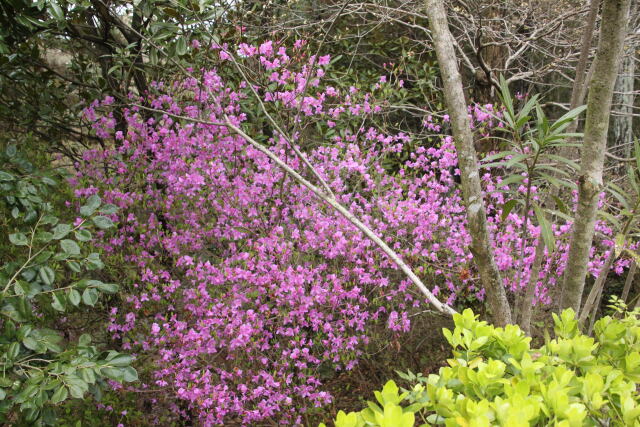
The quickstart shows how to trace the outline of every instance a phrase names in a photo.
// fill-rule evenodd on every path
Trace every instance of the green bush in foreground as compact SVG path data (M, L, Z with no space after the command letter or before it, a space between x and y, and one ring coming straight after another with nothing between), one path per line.
M94 309L102 295L117 293L118 285L93 279L104 266L98 253L90 251L93 234L115 226L107 216L115 211L115 206L103 204L98 196L91 196L80 209L80 217L72 223L61 220L62 211L53 205L59 182L47 173L39 170L19 153L14 146L8 146L0 155L0 423L36 426L57 424L55 407L72 398L83 399L90 394L99 400L108 380L131 382L138 379L136 370L131 366L132 356L114 351L99 349L85 329L71 327L71 319L82 319L84 309ZM74 215L76 211L69 211L66 216Z
M453 358L448 360L449 367L440 368L439 375L401 374L402 378L416 384L411 390L401 390L390 380L382 390L374 392L377 402L368 402L368 409L347 414L340 410L334 424L338 427L359 427L363 426L404 427L437 425L478 427L497 425L514 427L521 426L640 426L640 409L637 386L640 381L640 309L625 313L623 305L618 303L613 306L617 313L615 317L605 316L596 323L594 338L581 334L573 310L565 310L560 317L554 315L556 337L539 349L530 349L530 339L515 325L497 328L478 320L470 309L454 316L455 330L444 329L443 333L453 349Z

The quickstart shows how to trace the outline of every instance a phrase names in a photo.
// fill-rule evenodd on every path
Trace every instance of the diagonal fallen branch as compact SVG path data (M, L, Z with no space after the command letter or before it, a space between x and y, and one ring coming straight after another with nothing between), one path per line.
M387 255L406 275L433 306L439 312L446 315L452 315L456 313L454 309L438 300L428 289L421 280L393 249L392 249L366 225L362 222L346 208L339 203L333 195L327 193L307 180L267 148L248 135L241 129L232 123L226 115L225 122L216 122L198 119L179 115L141 105L135 104L138 108L166 115L173 118L206 125L223 126L240 136L249 144L267 156L286 173L299 183L311 191L319 198L336 210L361 231Z

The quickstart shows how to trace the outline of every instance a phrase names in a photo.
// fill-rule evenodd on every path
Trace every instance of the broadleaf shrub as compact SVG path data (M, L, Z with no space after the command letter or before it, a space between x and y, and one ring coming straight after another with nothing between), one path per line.
M414 426L414 419L421 425L472 426L597 426L601 425L640 426L640 400L637 391L640 380L640 309L625 313L619 309L614 316L605 316L595 323L595 338L580 333L574 311L569 309L554 317L556 338L537 349L530 348L530 339L514 324L499 329L480 320L468 309L454 316L455 328L442 330L452 349L452 357L437 375L401 374L413 387L401 393L393 381L389 381L380 392L375 392L377 403L371 402L363 411L347 413L341 411L335 421L336 427L397 426Z
M80 209L81 216L71 223L60 219L63 208L54 208L57 187L65 180L58 170L43 172L26 159L12 144L0 153L0 247L2 254L0 265L0 382L0 421L10 423L25 422L31 425L56 425L55 407L71 398L82 399L91 394L98 400L108 381L132 382L137 380L137 372L131 365L132 357L113 350L105 350L92 343L92 337L88 332L69 337L73 319L89 306L93 308L103 295L117 293L118 285L93 279L104 266L98 252L92 252L93 234L114 226L104 215L115 212L115 206L103 204L97 195L90 197ZM67 208L67 214L73 215L73 210Z

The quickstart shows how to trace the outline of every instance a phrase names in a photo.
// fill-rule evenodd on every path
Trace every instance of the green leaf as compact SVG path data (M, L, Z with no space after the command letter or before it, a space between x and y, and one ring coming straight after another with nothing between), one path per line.
M92 235L90 231L85 229L81 229L74 232L75 236L78 241L85 242L89 241L92 239Z
M87 263L89 269L102 269L104 266L103 262L100 259L100 257L98 253L90 253L85 260Z
M13 244L17 246L25 246L29 243L28 242L27 236L23 233L17 232L19 233L14 233L9 235L9 241Z
M92 218L92 221L98 228L103 229L107 229L113 227L114 225L113 221L109 218L104 216L97 216Z
M81 378L86 382L90 384L94 384L96 379L95 378L94 370L91 368L83 368L78 371Z
M108 364L111 366L118 367L125 367L130 365L132 361L133 360L131 356L126 354L119 354L112 359L108 360Z
M68 292L68 298L72 305L77 306L78 306L81 300L81 296L79 292L75 289L70 289Z
M41 281L47 285L51 285L54 283L55 279L55 273L51 268L47 266L44 266L39 269L39 273L38 274Z
M124 378L124 373L122 369L118 368L114 368L108 367L110 368L102 368L100 371L101 374L111 379L119 382L123 382Z
M88 288L86 289L85 289L82 295L82 299L83 303L90 306L94 306L98 299L99 295L97 291L93 288Z
M78 342L80 346L87 346L91 343L92 337L91 339L91 335L84 333L86 334L83 334L79 337Z
M504 221L507 217L513 208L518 204L518 200L514 199L512 199L504 203L502 210L501 220Z
M85 381L74 375L72 376L70 375L66 377L65 382L66 382L72 397L78 398L82 398L85 392L88 391L88 385Z
M62 9L58 4L56 0L50 0L49 5L49 10L53 18L57 20L58 21L64 21L65 18L64 13Z
M519 183L521 182L526 178L522 175L518 174L513 174L502 180L498 185L498 187L504 187L514 183Z
M58 311L63 312L65 311L64 302L64 298L63 296L58 294L59 293L53 293L52 296L52 300L51 307Z
M59 240L65 237L72 229L72 227L68 224L58 224L52 229L53 235L53 239L58 240Z
M186 54L187 50L186 42L185 37L181 37L177 39L176 48L176 53L180 56Z
M125 382L133 382L138 380L138 376L137 372L133 367L129 366L123 369L123 378Z
M533 204L534 211L539 223L541 230L541 234L544 241L550 253L555 250L555 240L550 225L546 219L545 215L543 211L537 204Z
M63 251L68 254L73 255L79 255L80 253L80 248L76 242L72 240L68 239L67 239L60 241L60 245Z
M7 357L11 360L15 360L18 356L20 352L20 344L17 342L13 342L9 347L9 348L7 352Z
M29 349L34 351L38 348L38 344L37 340L33 337L31 336L27 336L29 337L24 338L22 342L25 347Z
M46 243L50 242L53 238L53 234L49 232L45 231L41 231L37 233L36 232L35 239L37 240Z
M6 153L7 157L12 158L16 156L17 152L17 148L15 144L10 144L6 147L5 151L5 155Z
M12 181L15 179L13 175L3 171L0 171L0 181Z
M62 385L54 392L51 398L51 401L53 405L57 404L67 399L69 394L67 388L63 385Z
M621 253L624 247L625 241L625 235L621 233L620 233L615 236L615 257L617 258Z
M117 206L116 206L112 204L104 204L99 210L99 212L106 215L113 214L117 213L118 209Z
M120 287L116 284L110 283L100 283L95 285L95 287L103 292L108 293L116 293Z
M67 264L70 269L75 272L78 273L81 271L81 264L76 261L68 261L68 263Z
M87 217L91 215L99 208L101 204L101 198L97 195L91 195L87 201L87 203L80 208L80 214L85 217Z

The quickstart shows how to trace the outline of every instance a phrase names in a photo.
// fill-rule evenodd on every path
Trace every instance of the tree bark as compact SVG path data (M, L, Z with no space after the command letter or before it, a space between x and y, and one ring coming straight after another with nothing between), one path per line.
M467 112L467 106L454 48L454 41L449 29L445 8L442 0L426 0L425 5L437 57L444 85L444 96L448 107L458 159L458 165L461 172L461 183L465 202L468 225L472 240L470 250L478 267L482 283L485 289L488 303L493 321L499 327L511 322L511 312L501 276L496 264L487 226L486 214L480 181L476 151L473 144L473 137Z
M560 308L573 308L578 315L587 272L587 265L593 237L599 195L603 187L602 177L607 138L607 133L614 85L616 80L618 65L622 56L622 49L628 23L631 0L604 0L600 36L594 66L594 70L587 103L587 113L581 159L581 172L578 180L579 198L574 221L568 256Z
M635 46L631 45L626 48L621 64L614 89L613 108L616 114L612 116L612 120L610 132L609 152L620 157L629 158L631 153L631 148L633 144L633 115L634 93L635 65ZM620 168L622 173L625 169Z
M593 34L601 0L591 0L589 13L581 40L581 47L578 62L576 66L574 82L573 82L569 109L572 110L583 105L584 99L590 79L587 72L587 65L592 43ZM528 299L532 302L533 294L531 286L535 287L535 281L532 285L531 280L528 284L522 304L519 308L520 318L518 323L521 327L523 331L530 331L530 323L533 307L527 307L524 305ZM537 268L539 271L544 253L545 244L543 239L539 239L536 249L532 272ZM559 187L552 187L551 193L547 198L547 207L552 210L555 209L555 199L559 191ZM570 147L561 147L558 154L569 159L574 156ZM567 133L575 133L578 127L579 120L575 119L567 128ZM535 277L536 283L539 278ZM569 142L573 142L570 138Z

